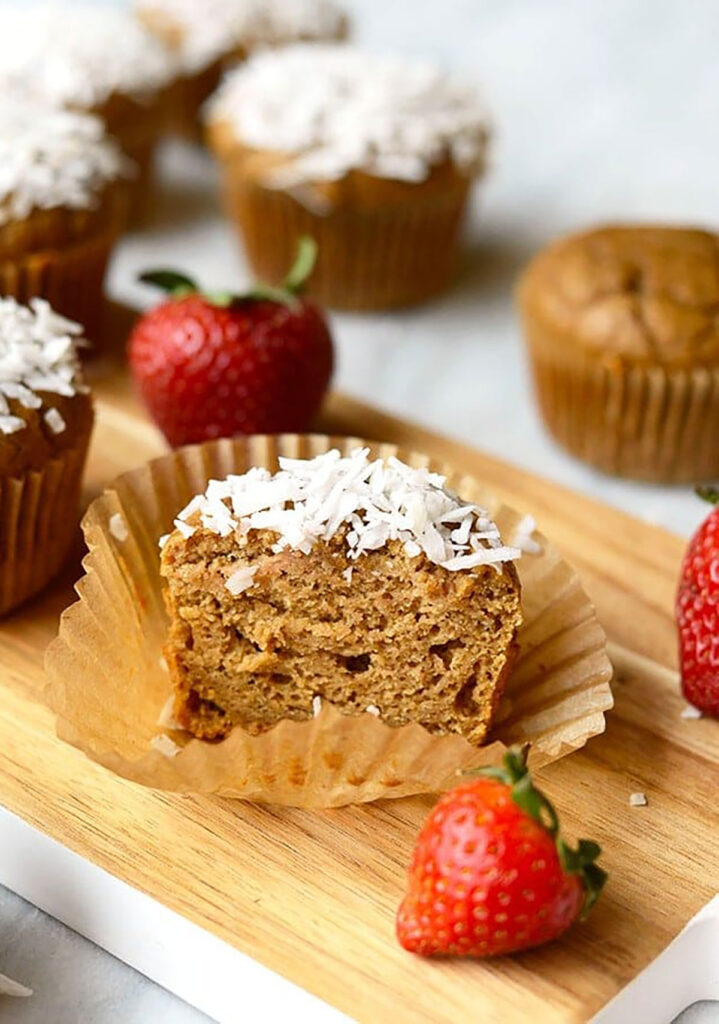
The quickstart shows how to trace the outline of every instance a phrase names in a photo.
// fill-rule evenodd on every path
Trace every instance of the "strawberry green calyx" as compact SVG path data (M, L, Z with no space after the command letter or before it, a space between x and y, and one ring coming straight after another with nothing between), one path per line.
M170 269L161 269L142 273L138 278L141 282L155 286L166 292L174 299L184 298L190 295L199 295L215 307L226 308L252 301L270 301L292 308L298 306L298 297L302 292L313 269L317 258L317 244L314 239L308 236L302 236L298 241L297 252L294 263L280 285L274 286L259 282L246 292L238 294L227 291L206 292L201 290L190 277Z
M545 795L535 787L527 766L528 744L521 747L512 747L507 750L501 766L488 766L478 770L478 774L502 782L510 788L510 794L514 803L552 835L563 870L568 873L580 875L585 891L585 900L581 916L585 918L595 903L607 879L607 873L595 863L601 852L600 846L595 842L588 840L580 840L575 848L568 845L560 835L559 821L555 808Z
M137 279L141 282L155 286L166 292L173 298L180 298L197 293L199 289L195 282L187 276L171 269L160 269L141 273Z
M710 485L696 487L695 492L699 497L713 505L719 505L719 487Z

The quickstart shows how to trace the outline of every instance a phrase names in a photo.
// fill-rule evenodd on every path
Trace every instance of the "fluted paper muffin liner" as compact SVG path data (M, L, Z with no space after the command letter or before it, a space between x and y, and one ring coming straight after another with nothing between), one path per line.
M96 346L101 338L105 303L103 282L110 253L119 233L119 225L114 225L112 229L76 243L69 243L61 248L30 252L7 259L0 259L0 295L14 298L25 305L35 295L46 299L55 310L82 325L88 338Z
M454 268L459 232L471 181L428 195L419 192L415 201L381 205L376 208L354 208L351 202L316 210L301 188L292 192L260 186L228 165L225 172L225 201L238 230L253 271L259 279L277 283L283 279L295 256L298 238L310 234L318 243L318 260L306 290L323 305L339 309L368 310L408 306L422 302L446 287Z
M611 668L605 649L606 637L575 573L541 537L539 554L527 554L517 563L523 587L524 623L519 636L520 652L487 747L475 748L460 736L436 737L417 724L393 728L370 714L347 716L325 702L318 716L306 722L283 721L257 737L236 726L222 742L207 742L158 725L172 689L161 653L168 626L159 571L158 538L171 529L174 516L210 479L243 472L253 464L276 470L278 455L308 458L334 447L346 452L366 442L376 455L395 455L412 465L428 465L448 475L448 484L468 500L481 502L495 517L505 537L511 540L521 516L496 502L475 480L396 447L344 438L290 435L218 441L182 449L123 475L88 509L83 525L89 551L84 563L85 574L76 587L80 599L63 614L59 635L47 651L48 700L58 717L58 734L116 774L151 787L173 791L203 793L307 807L327 807L440 790L457 781L457 771L497 759L506 743L531 741L533 763L540 765L570 753L604 728L604 712L611 707Z
M87 450L86 441L69 448L49 460L42 470L28 471L20 476L0 479L0 615L5 614L42 590L61 568L77 530L82 479Z
M652 482L691 483L713 480L719 477L719 369L698 367L684 369L627 365L620 360L603 363L577 352L555 355L542 344L533 343L532 330L528 332L532 367L540 411L551 434L568 452L608 473Z

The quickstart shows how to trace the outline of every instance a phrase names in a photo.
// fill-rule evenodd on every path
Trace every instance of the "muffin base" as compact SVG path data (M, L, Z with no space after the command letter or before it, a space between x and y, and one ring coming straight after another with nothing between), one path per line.
M318 242L318 260L306 290L322 304L338 309L367 310L408 306L423 302L446 287L454 269L457 240L471 181L457 176L446 188L424 191L421 185L398 185L403 195L399 201L355 204L349 199L317 212L288 191L268 188L227 166L224 186L227 206L240 235L253 271L261 279L273 283L280 282L293 262L299 236L310 235Z
M64 562L77 531L82 480L89 439L90 436L53 457L42 470L32 470L20 476L0 480L0 615L4 615L38 593L54 578Z
M113 230L61 248L20 254L12 259L0 261L0 295L12 297L25 304L33 297L41 297L49 301L56 311L83 325L88 338L95 347L100 345L106 300L103 291L103 282L110 253L117 236L117 231Z
M530 327L527 331L536 395L543 420L554 439L571 454L606 473L651 482L692 483L716 479L719 475L719 447L715 444L719 431L719 368L673 368L630 366L618 359L602 363L580 352L569 352L569 345L546 345L540 328Z

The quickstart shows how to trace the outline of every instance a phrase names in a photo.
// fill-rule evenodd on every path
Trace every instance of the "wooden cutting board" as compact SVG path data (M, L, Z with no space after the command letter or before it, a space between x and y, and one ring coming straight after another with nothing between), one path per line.
M0 803L42 831L360 1021L503 1022L585 1021L644 967L719 888L717 780L719 763L719 723L681 719L671 604L683 543L679 538L468 448L335 394L328 403L321 429L380 439L426 451L482 479L509 504L534 514L539 526L578 569L611 641L616 703L605 733L580 752L542 771L542 783L561 810L568 834L597 838L603 845L611 882L589 920L555 945L499 962L426 962L401 951L392 932L414 837L433 800L417 797L320 813L155 793L116 778L55 738L53 718L41 703L43 650L55 634L60 611L73 599L71 583L79 574L79 555L51 591L0 624ZM99 412L86 486L88 500L117 474L162 451L162 442L135 404L121 362L110 354L92 367ZM648 807L629 808L629 794L646 792Z

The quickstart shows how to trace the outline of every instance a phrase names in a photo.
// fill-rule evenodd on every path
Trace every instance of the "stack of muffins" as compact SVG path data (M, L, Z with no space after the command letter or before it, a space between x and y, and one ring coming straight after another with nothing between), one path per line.
M348 24L332 0L218 0L212 5L155 0L138 11L103 9L89 3L6 5L0 8L0 435L0 614L8 612L41 589L56 573L65 558L76 527L83 468L92 424L92 405L78 361L82 351L102 344L105 270L114 244L129 224L138 222L152 198L152 163L157 142L185 119L185 128L196 116L208 78L216 85L215 64L242 58L256 46L344 36Z

